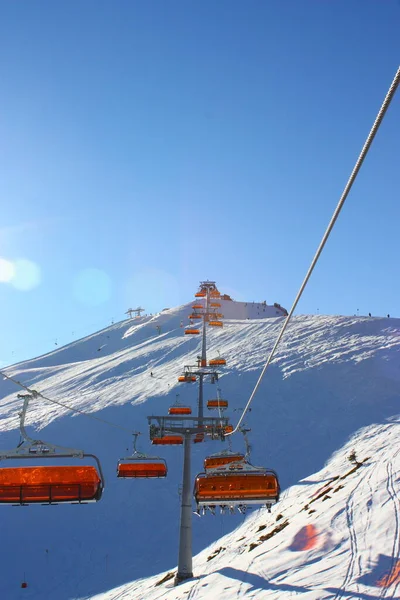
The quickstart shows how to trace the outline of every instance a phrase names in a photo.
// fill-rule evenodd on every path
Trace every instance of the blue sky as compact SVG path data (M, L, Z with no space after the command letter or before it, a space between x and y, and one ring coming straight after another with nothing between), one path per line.
M150 312L189 301L200 279L213 279L236 299L277 301L289 308L399 64L400 3L396 0L210 1L37 1L21 3L0 0L0 196L1 200L0 257L14 264L15 278L0 283L1 321L0 362L6 364L41 353L121 319L128 308L140 304ZM398 92L325 251L298 308L298 313L368 314L400 316L398 274L400 209L398 199L400 96Z

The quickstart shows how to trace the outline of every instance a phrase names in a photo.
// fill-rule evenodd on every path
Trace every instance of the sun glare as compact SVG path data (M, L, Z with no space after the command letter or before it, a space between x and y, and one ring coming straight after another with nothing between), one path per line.
M0 258L0 282L6 283L11 281L14 275L15 271L13 263L3 258Z
M10 282L15 288L21 291L30 291L39 285L41 281L41 274L40 267L33 261L26 259L17 259L13 264L14 272Z

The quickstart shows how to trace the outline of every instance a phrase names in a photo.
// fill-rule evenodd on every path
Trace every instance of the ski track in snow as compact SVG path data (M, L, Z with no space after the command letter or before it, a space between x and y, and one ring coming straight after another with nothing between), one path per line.
M107 484L103 500L97 505L78 508L79 514L64 507L2 508L7 516L3 524L4 535L11 537L6 551L0 556L5 574L0 582L0 599L20 600L21 592L15 590L15 580L28 564L30 585L23 597L30 600L187 600L230 600L235 597L250 600L284 600L301 596L306 600L396 598L400 583L394 576L400 558L399 453L399 421L387 421L398 411L400 320L376 319L330 316L300 316L293 319L255 399L250 419L254 463L274 467L288 483L271 515L263 509L250 511L242 518L201 517L193 525L202 549L194 558L194 579L175 587L171 581L155 587L167 572L176 572L178 506L175 493L181 477L181 453L178 448L164 450L169 467L168 479L162 482L115 482L115 462L129 443L129 434L113 431L82 417L72 419L66 409L35 400L28 414L28 426L49 427L44 438L51 440L51 432L82 441L105 462ZM201 346L199 340L184 336L179 322L190 313L190 304L151 317L119 323L44 356L8 368L9 373L50 397L94 413L105 410L105 418L132 429L146 430L145 415L165 413L177 393L196 406L196 387L176 384L184 365L193 364ZM249 395L282 324L282 319L237 319L230 304L231 318L221 331L210 331L208 357L215 357L217 349L229 361L220 378L221 388L229 399L233 423ZM20 406L14 385L2 381L0 431L15 429ZM194 475L205 454L223 449L209 442L193 449ZM373 569L380 556L388 560L387 586L379 587ZM297 541L312 525L317 539L302 549ZM353 473L347 457L355 447L359 460L370 459ZM51 567L44 568L38 557L49 547ZM268 539L260 539L286 521L288 526ZM135 580L149 564L154 561L150 577ZM104 555L111 560L107 575L104 566ZM16 542L25 534L26 548ZM159 336L154 332L157 324L163 328ZM138 441L146 448L146 435ZM219 540L220 526L227 532ZM60 538L66 548L58 549ZM236 435L234 445L242 444Z
M393 478L393 459L400 453L400 449L394 455L392 459L388 461L386 465L387 479L386 490L392 502L394 511L394 524L393 543L391 555L391 565L389 573L389 576L393 574L395 566L400 557L400 533L399 529L400 511L400 501L398 493L396 491ZM391 588L394 589L391 598L396 598L396 592L400 582L400 577L398 577L398 581L387 587L382 587L382 591L379 598L386 598Z
M285 564L285 559L263 567L264 560L283 553L294 533L305 518L296 503L296 495L287 494L278 506L283 515L282 519L288 519L287 535L278 534L249 552L249 543L259 537L260 525L268 524L264 532L275 527L277 510L271 516L260 510L252 515L237 530L213 544L194 559L194 568L197 578L174 588L167 584L163 589L152 594L152 580L141 582L138 587L126 588L126 595L101 596L102 600L121 600L125 598L159 600L165 598L199 600L204 598L228 600L232 598L265 599L290 599L298 596L300 589L303 597L315 600L338 598L396 598L397 585L372 590L356 581L367 569L367 559L360 560L372 545L368 533L374 537L374 522L373 499L378 491L380 495L386 479L389 499L394 506L398 517L398 499L395 491L394 474L399 468L394 466L398 451L391 456L387 474L385 458L398 436L398 426L394 425L377 427L374 433L375 447L371 447L369 431L363 444L362 435L357 435L357 442L363 452L368 449L372 455L377 454L377 460L371 460L351 474L347 475L352 466L345 463L352 446L351 441L341 454L342 458L335 456L332 461L338 466L328 465L323 471L315 476L316 480L328 480L325 484L314 489L312 494L297 496L297 500L302 507L307 498L318 497L317 492L329 486L329 471L334 476L339 465L339 472L346 477L342 480L335 480L335 485L342 483L344 487L336 492L332 491L332 498L324 503L321 498L314 503L318 514L323 507L319 520L329 521L331 510L327 507L337 493L333 506L336 522L343 515L348 530L349 552L342 543L339 547L350 560L343 573L343 557L337 563L338 574L334 575L328 568L325 583L316 581L319 576L313 565L321 565L321 559L325 551L323 547L304 554L304 563L299 554L287 564L287 570L281 571ZM237 573L239 564L242 575L234 586L221 582L220 572L232 570ZM399 553L398 528L390 531L392 550L392 570ZM204 557L222 546L227 549L210 562L204 562ZM342 573L342 583L332 595L332 576L336 579ZM253 582L264 579L266 588L256 590ZM247 547L244 555L237 544L243 536ZM324 526L317 519L316 524L323 532ZM384 442L381 447L376 445L379 441L379 434ZM364 522L362 515L366 511Z
M335 600L339 600L344 597L344 593L348 598L353 597L348 595L348 589L350 585L353 585L354 571L359 555L359 551L357 539L357 535L355 530L354 515L354 509L355 497L357 490L362 483L362 479L356 486L350 494L346 503L346 519L350 541L350 552L349 563L342 586L341 591L335 596ZM357 592L359 591L357 587Z

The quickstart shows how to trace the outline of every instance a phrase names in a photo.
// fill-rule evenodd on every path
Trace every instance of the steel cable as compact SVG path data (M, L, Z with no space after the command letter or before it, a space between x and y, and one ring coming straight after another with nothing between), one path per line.
M373 141L381 123L398 87L400 80L400 67L399 67L394 78L368 136L342 194L328 226L297 295L288 315L281 329L277 339L272 349L253 390L240 418L238 423L232 432L226 435L231 435L237 431L260 385L265 373L273 358L280 341L289 323L291 317L299 301L330 234L340 213L346 199L355 180Z
M29 388L17 380L0 371L0 375L6 379L9 380L27 391L34 397L40 397L45 400L52 403L60 406L78 414L80 414L97 421L110 426L121 430L125 432L133 433L133 431L114 423L91 414L87 412L80 409L74 408L66 404L49 398L45 396L41 393L33 389Z

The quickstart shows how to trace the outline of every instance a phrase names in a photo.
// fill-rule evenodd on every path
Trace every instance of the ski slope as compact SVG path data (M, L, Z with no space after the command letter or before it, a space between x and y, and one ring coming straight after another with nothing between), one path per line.
M96 600L127 600L134 599L159 600L166 598L199 600L215 598L226 600L237 598L275 599L300 597L309 600L352 598L360 599L385 598L400 598L400 549L399 422L368 426L354 436L351 442L334 455L325 468L288 489L272 515L259 509L233 532L223 537L199 554L194 561L195 579L174 588L171 580L159 585L165 574L132 583L95 597ZM348 456L355 446L360 466L349 463Z
M399 491L398 432L400 320L394 319L330 316L300 316L293 318L275 359L263 381L246 423L251 427L252 462L277 469L283 490L282 499L270 515L262 509L243 515L194 518L194 573L200 578L172 590L170 582L154 588L154 583L176 566L182 450L178 447L153 450L148 439L147 415L165 414L179 392L181 401L196 406L197 388L190 384L177 384L184 364L192 364L201 346L197 337L184 336L181 325L190 312L191 303L153 316L123 321L44 356L8 368L7 373L44 394L121 426L121 430L35 399L28 414L28 425L40 430L41 439L98 454L107 477L103 499L95 505L2 507L2 538L8 541L1 549L3 576L0 580L0 598L15 599L65 600L79 598L230 598L234 597L287 598L301 593L304 598L395 598L399 591L397 578ZM230 403L229 415L235 423L281 326L282 318L265 318L248 312L225 321L223 330L209 332L209 359L219 352L228 360L220 380L221 390ZM139 448L167 458L169 472L166 480L122 481L115 478L116 461L130 449L132 429L142 431ZM1 448L11 448L18 442L19 389L9 381L1 380L0 409ZM224 449L228 443L210 442L193 446L193 476L202 470L204 455ZM353 467L346 458L354 446L362 466L343 479L332 480L336 488L314 501L334 477L342 477ZM284 528L265 541L258 539L288 520ZM244 449L240 436L233 436L233 449ZM215 386L205 386L210 398L215 394ZM29 588L19 588L24 576ZM208 556L225 547L210 561Z

